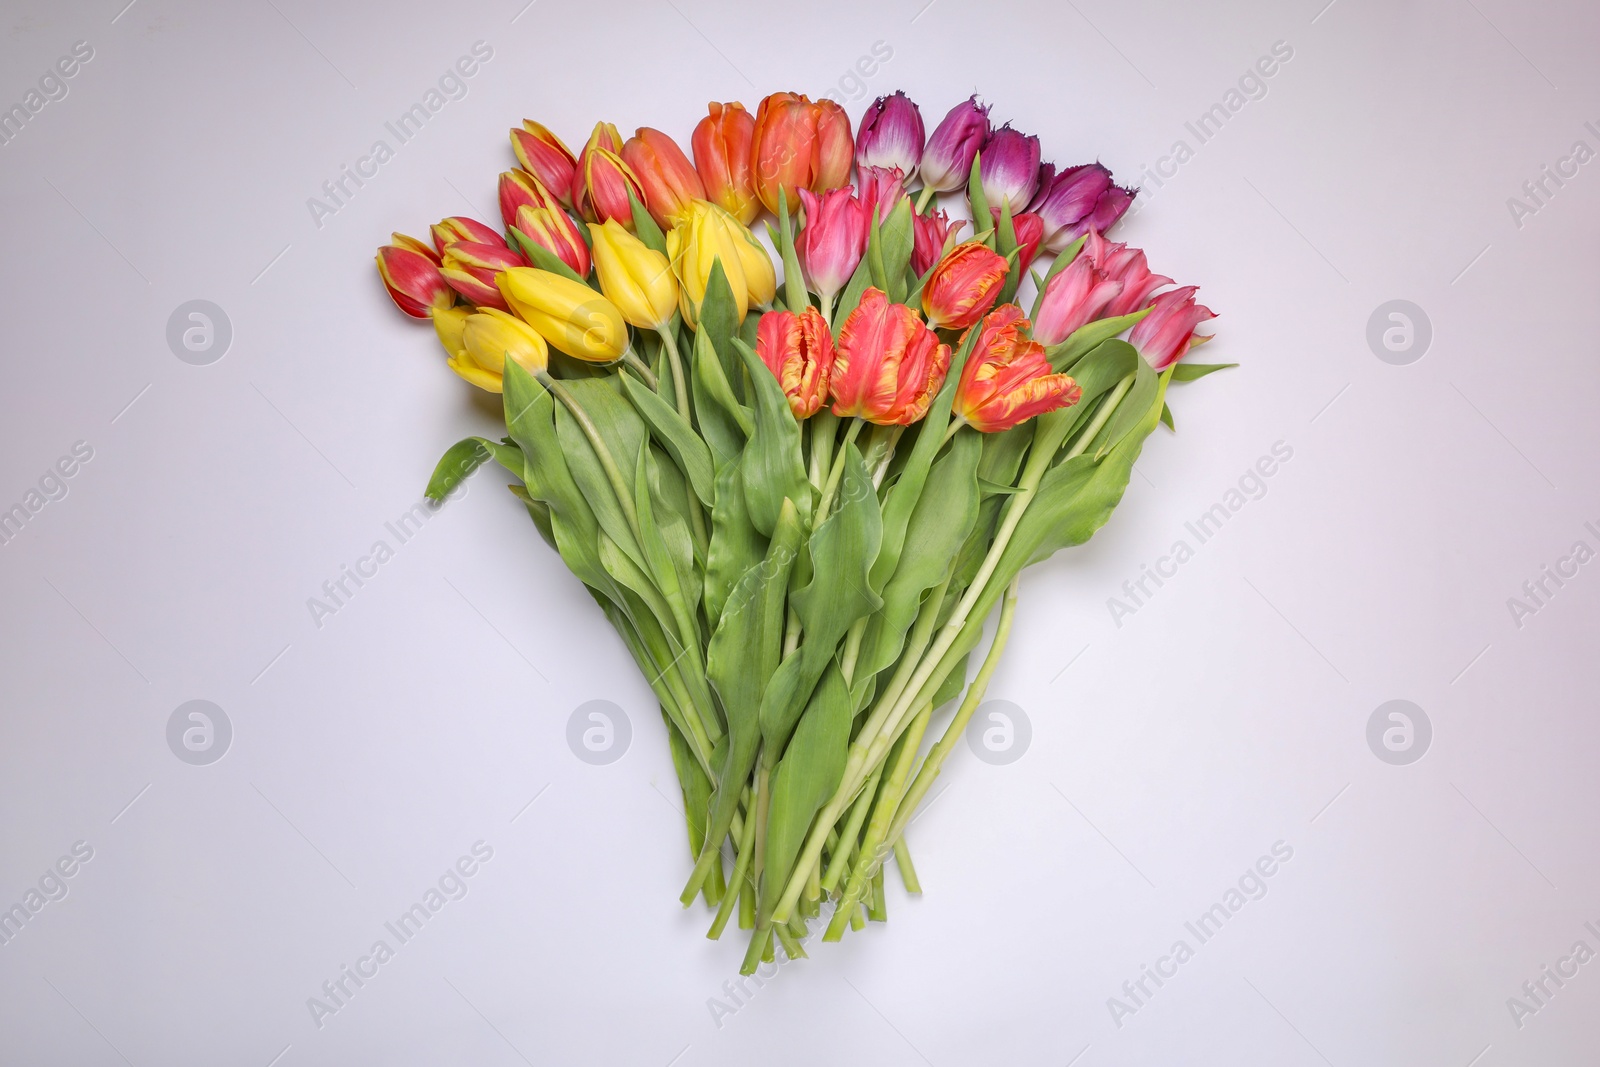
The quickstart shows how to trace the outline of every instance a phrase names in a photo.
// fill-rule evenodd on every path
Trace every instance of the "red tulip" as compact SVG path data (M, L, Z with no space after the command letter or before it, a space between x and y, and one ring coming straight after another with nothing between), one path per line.
M435 248L442 255L448 245L457 242L466 242L505 245L505 241L500 233L482 223L467 217L456 216L443 219L430 229Z
M1043 243L1045 232L1045 225L1040 216L1031 212L1021 212L1013 218L1013 229L1018 243L1019 255L1016 268L1021 274L1025 274L1037 256ZM995 224L998 225L998 215Z
M507 227L519 230L528 238L558 257L583 278L588 275L590 264L589 249L575 223L548 189L535 177L525 171L509 171L501 174L499 188L500 205Z
M622 147L621 158L630 167L643 189L643 202L658 224L666 228L689 201L706 199L706 191L696 170L673 139L660 131L647 127L638 129L635 136Z
M553 190L565 205L570 206L577 160L558 136L539 123L524 119L522 129L512 128L510 135L514 152L522 168L537 178L548 189Z
M1133 327L1129 340L1154 370L1160 371L1179 360L1188 351L1195 339L1194 331L1197 326L1216 317L1210 309L1195 303L1196 286L1187 286L1161 294L1151 302L1151 313Z
M1008 272L1008 265L1004 257L979 242L967 242L957 246L934 268L923 289L922 304L930 325L941 328L964 329L976 322L995 304Z
M495 281L500 272L511 267L524 267L528 265L521 255L509 249L503 242L499 244L456 242L446 246L441 272L446 282L462 296L473 304L509 311Z
M758 326L757 353L778 380L797 419L806 419L819 410L828 393L831 374L835 365L835 351L829 326L816 308L808 306L798 314L788 311L774 311L763 315Z
M916 312L906 305L890 303L884 292L869 287L840 330L830 387L834 401L832 411L839 416L857 416L879 425L907 425L923 418L947 376L952 351L920 319Z
M914 215L913 220L914 246L911 261L914 270L920 278L945 255L946 247L966 224L966 220L955 220L953 225L946 211L938 210L927 215Z
M981 432L990 433L1008 429L1042 413L1077 404L1082 390L1071 376L1052 372L1042 344L1026 337L1029 324L1018 305L1006 304L990 313L977 328L979 333L959 381L953 407L955 413Z
M426 243L396 232L391 244L381 247L376 256L377 267L384 285L397 307L412 318L428 318L432 310L449 308L455 304L456 296L440 272L440 260Z
M809 289L830 302L849 280L856 269L867 246L871 205L857 198L848 187L829 191L820 197L805 188L798 191L805 211L805 225L796 239L795 250Z
M752 148L755 120L740 103L710 103L708 116L698 123L691 138L695 167L703 183L708 199L726 210L747 227L761 211L752 176Z

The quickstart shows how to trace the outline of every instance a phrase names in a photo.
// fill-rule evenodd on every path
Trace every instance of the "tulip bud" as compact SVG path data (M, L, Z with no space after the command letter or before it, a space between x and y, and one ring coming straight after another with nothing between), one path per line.
M897 169L904 175L914 174L923 159L924 127L919 108L902 90L891 95L877 98L862 117L856 140L856 162L858 167Z
M754 118L738 103L710 103L708 116L700 120L693 133L691 143L696 168L706 191L706 198L728 211L742 224L748 226L760 211L751 173L752 144L755 125Z
M930 325L941 328L966 329L988 312L998 297L1008 272L1006 259L980 242L968 242L956 246L933 270L923 288L922 303Z
M1042 295L1033 332L1034 339L1047 346L1059 344L1081 326L1108 315L1105 308L1124 290L1123 282L1111 277L1097 265L1093 257L1080 253L1071 264L1047 281Z
M798 190L805 210L805 225L796 239L795 250L808 287L829 303L847 283L859 264L868 242L871 206L854 196L849 188L831 190L820 197L807 189Z
M464 328L467 319L477 312L474 308L464 305L457 305L450 308L434 309L430 314L438 338L448 357L454 357L464 349Z
M916 312L906 305L890 303L885 293L875 288L868 288L841 328L830 382L834 415L857 416L878 425L909 425L925 415L948 374L951 351L920 319Z
M1171 278L1153 273L1149 270L1144 252L1139 249L1131 249L1124 243L1107 243L1099 232L1091 230L1079 255L1086 258L1109 278L1122 283L1122 290L1105 308L1105 317L1118 317L1132 313L1145 307L1152 293L1157 289L1173 282Z
M666 134L650 128L641 128L623 147L620 157L631 169L643 188L643 202L659 226L670 226L672 220L688 201L706 199L706 193L699 176L676 142Z
M497 274L509 268L527 266L522 256L503 245L468 242L457 242L446 246L441 272L447 283L463 297L474 304L508 310L496 285Z
M577 226L564 210L552 202L551 206L542 209L526 206L519 209L515 227L532 241L558 257L581 278L588 277L591 261L590 251Z
M754 186L760 201L777 214L780 189L790 204L795 203L799 188L820 192L847 184L852 161L853 147L848 118L841 107L829 99L814 103L806 96L789 93L775 93L763 99L757 110L752 138L752 165Z
M1129 342L1154 370L1161 371L1182 358L1195 340L1195 327L1217 317L1210 309L1194 302L1195 286L1187 286L1161 294L1152 301L1150 313L1135 325L1129 336Z
M1023 134L1007 125L992 134L982 149L980 168L980 177L984 194L991 208L999 208L1002 202L1008 202L1014 215L1024 211L1037 190L1040 166L1040 142L1036 136Z
M1026 337L1029 324L1018 306L1009 303L995 310L984 318L959 381L953 405L954 412L981 432L990 433L1009 429L1042 413L1077 404L1081 396L1081 387L1067 374L1053 373L1042 344Z
M602 292L617 308L628 323L638 328L656 330L670 322L678 304L678 287L666 257L648 246L613 219L601 224L591 224L589 228L592 237L595 268Z
M504 246L506 243L501 234L484 224L468 217L455 216L443 219L431 228L432 239L439 254L443 255L448 245L457 242L466 242Z
M601 122L596 124L585 146L578 155L573 175L570 193L572 208L587 217L582 202L586 183L585 174L587 157L594 148L602 148L613 153L620 153L623 141L617 128L612 124Z
M571 195L577 167L577 160L559 137L539 123L524 119L522 129L513 128L510 133L513 150L522 168L534 176L548 189L553 191L565 205L571 206Z
M978 105L976 95L950 111L928 139L920 167L922 180L925 186L937 192L949 192L962 187L968 180L974 158L987 141L990 133L988 117L989 108Z
M548 366L548 351L545 339L526 323L507 313L494 309L485 309L466 318L462 333L462 348L448 360L449 367L468 382L494 393L502 393L505 361L510 358L531 373L540 373Z
M1038 215L1031 212L1023 212L1015 215L1012 220L1014 234L1017 240L1018 256L1016 268L1020 276L1025 274L1039 253L1044 237L1044 223ZM997 210L993 212L996 228L999 224L1000 214Z
M686 207L666 236L668 258L679 283L679 305L686 322L697 328L700 309L714 263L720 261L741 321L751 307L770 302L776 290L775 274L769 257L750 232L725 210L707 201L693 201Z
M633 222L630 192L635 200L644 201L644 192L637 177L619 155L605 149L597 148L585 154L585 191L581 203L582 213L591 222L615 219L631 231Z
M906 198L903 173L897 168L864 167L859 168L860 199L869 207L869 216L874 210L880 225L885 223L901 201Z
M508 229L515 226L519 210L524 206L543 207L553 201L548 191L537 178L525 171L513 170L500 173L498 184L498 198L504 226Z
M919 277L927 273L946 253L960 231L966 224L966 220L956 220L953 225L946 211L938 210L926 215L913 215L914 246L911 259L913 269Z
M511 309L556 348L586 362L608 363L617 360L627 348L627 326L616 306L588 286L552 272L528 267L518 267L502 272L498 280L500 289Z
M1132 201L1133 193L1112 184L1110 171L1098 163L1069 168L1046 179L1042 176L1037 194L1028 209L1040 215L1044 222L1046 247L1053 251L1059 251L1091 229L1103 231L1124 214Z
M429 317L430 308L449 308L456 302L455 294L440 272L439 259L427 244L398 233L393 235L394 243L381 247L375 258L382 281L397 307L409 316L420 319Z
M804 420L820 409L828 393L831 373L835 364L835 352L829 327L817 309L808 305L799 314L789 311L767 312L760 320L757 337L757 354L777 378L797 419Z

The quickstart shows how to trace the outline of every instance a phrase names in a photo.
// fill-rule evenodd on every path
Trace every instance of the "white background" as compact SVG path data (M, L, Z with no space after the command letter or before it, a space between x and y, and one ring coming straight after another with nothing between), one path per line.
M0 953L0 1059L7 1064L804 1064L834 1055L886 1064L1569 1065L1600 1042L1600 963L1590 962L1519 1028L1506 1002L1600 923L1594 699L1600 567L1587 565L1519 628L1506 603L1600 521L1594 473L1600 164L1588 164L1518 226L1506 201L1600 125L1599 14L1579 2L987 3L959 0L757 6L716 0L323 4L301 0L9 2L0 23L0 105L10 106L80 39L95 55L0 153L5 359L0 379L0 508L17 503L77 440L94 456L0 553L0 906L16 902L79 840L95 855ZM579 145L596 118L686 136L708 101L834 91L857 118L870 97L904 87L934 121L974 90L1064 165L1099 158L1131 183L1280 40L1294 56L1119 229L1220 314L1206 358L1244 365L1172 393L1179 434L1157 433L1124 504L1100 537L1027 575L1015 638L990 693L1025 708L1034 736L1022 760L991 767L958 748L939 795L909 833L926 894L889 893L890 922L814 951L718 1020L708 1003L736 973L743 940L705 941L706 911L675 902L690 861L659 712L618 639L488 469L319 628L305 603L415 503L438 454L467 433L495 433L495 408L448 372L431 332L393 311L370 261L386 236L462 212L495 222L494 175L512 164L505 129L533 116ZM306 1003L480 839L494 855L428 926L319 1029ZM1107 603L1280 440L1294 455L1137 613L1114 624ZM1108 1006L1260 857L1282 840L1294 857L1120 1027ZM568 714L590 699L614 700L632 720L632 747L608 767L580 763L564 741ZM221 762L191 767L167 748L168 716L197 697L223 707L235 734ZM1424 708L1435 736L1420 762L1391 767L1367 748L1368 716L1397 697ZM234 337L220 362L192 367L167 348L167 317L192 298L223 307ZM1392 298L1424 308L1434 339L1420 362L1389 366L1367 346L1368 316ZM384 130L480 39L494 56L408 145ZM306 202L382 137L396 156L319 228ZM878 41L893 54L870 78L850 74Z

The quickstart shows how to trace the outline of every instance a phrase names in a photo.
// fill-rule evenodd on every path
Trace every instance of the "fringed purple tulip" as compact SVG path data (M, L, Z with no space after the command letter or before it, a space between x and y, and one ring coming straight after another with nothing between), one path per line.
M900 170L904 176L915 173L923 157L925 129L919 108L900 90L889 96L877 98L861 119L856 142L856 166Z
M1036 136L1023 134L1007 125L992 134L982 149L980 175L984 194L991 208L998 210L1002 202L1009 203L1013 216L1024 211L1033 198L1038 186L1040 167L1040 142Z
M1042 181L1029 209L1042 217L1046 227L1046 248L1057 252L1090 230L1103 232L1127 211L1134 193L1113 184L1111 171L1098 162L1069 168L1044 179L1045 168L1041 170Z
M948 113L928 139L921 161L921 175L924 186L937 192L948 192L960 188L967 182L974 157L988 140L990 129L988 117L989 107L979 106L975 95L967 101L959 104Z

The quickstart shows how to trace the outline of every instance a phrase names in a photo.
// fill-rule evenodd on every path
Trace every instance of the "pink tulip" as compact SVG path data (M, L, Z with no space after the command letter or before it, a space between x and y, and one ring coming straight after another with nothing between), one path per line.
M880 225L887 220L902 199L906 197L903 172L898 168L864 166L858 168L858 181L862 201L875 208Z
M1091 230L1080 255L1085 256L1109 277L1123 283L1122 291L1106 309L1106 316L1113 317L1130 314L1143 308L1157 288L1173 283L1173 279L1153 273L1149 270L1143 249L1131 249L1124 243L1108 243L1098 231Z
M1044 345L1051 346L1061 343L1080 327L1104 316L1106 308L1123 290L1123 282L1110 277L1088 254L1079 254L1066 269L1058 273L1046 284L1033 331L1034 339Z
M1196 326L1217 317L1210 309L1194 302L1197 286L1187 286L1161 294L1152 301L1150 313L1133 328L1128 340L1153 369L1161 371L1182 358L1194 342Z
M872 205L857 198L849 187L830 190L820 196L804 188L797 190L805 209L805 226L796 240L796 252L809 289L830 301L845 285L856 269L867 245Z
M939 210L926 215L915 215L913 220L914 246L911 261L914 270L918 276L923 275L942 259L946 249L966 224L966 220L951 221L946 211Z

